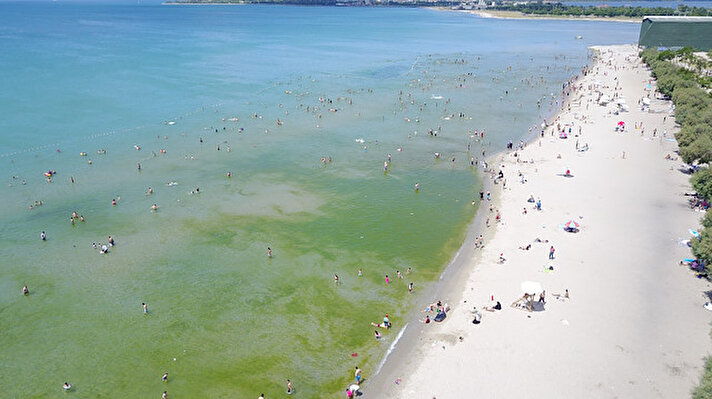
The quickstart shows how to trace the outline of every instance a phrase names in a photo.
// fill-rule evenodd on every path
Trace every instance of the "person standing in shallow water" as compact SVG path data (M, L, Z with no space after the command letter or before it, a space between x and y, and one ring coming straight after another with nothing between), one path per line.
M268 258L271 258L272 256L272 251L270 247L268 247L267 250L267 254Z

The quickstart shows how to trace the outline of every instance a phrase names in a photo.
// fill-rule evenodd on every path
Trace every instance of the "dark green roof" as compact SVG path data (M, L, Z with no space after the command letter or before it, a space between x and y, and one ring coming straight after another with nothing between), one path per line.
M643 19L641 26L639 41L639 45L646 47L665 47L669 48L680 47L692 47L698 50L709 51L712 47L712 17L662 16L648 16Z

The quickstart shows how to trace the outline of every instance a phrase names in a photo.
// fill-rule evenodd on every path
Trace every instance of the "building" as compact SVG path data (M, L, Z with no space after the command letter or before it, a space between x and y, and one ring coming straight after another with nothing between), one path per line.
M691 47L697 50L708 51L712 48L712 17L663 16L645 16L642 21L638 45L651 48L663 47L673 49L685 47Z

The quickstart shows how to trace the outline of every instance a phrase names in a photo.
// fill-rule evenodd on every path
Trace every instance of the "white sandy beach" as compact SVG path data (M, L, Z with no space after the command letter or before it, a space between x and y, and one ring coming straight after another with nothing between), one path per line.
M493 185L494 207L501 211L502 222L497 224L492 211L484 249L453 266L466 268L463 292L449 292L439 298L453 307L444 323L430 323L407 344L397 346L398 362L387 362L382 372L370 379L366 388L367 397L448 399L453 398L685 398L699 381L705 356L712 352L709 324L712 314L703 308L710 284L679 264L680 259L690 257L690 249L679 243L690 236L688 228L697 228L702 214L691 210L683 193L691 191L687 176L679 171L681 161L664 159L676 150L674 120L669 116L670 102L656 99L654 90L645 90L651 76L638 59L635 45L603 47L589 73L573 84L577 88L568 98L570 109L565 108L542 138L535 139L515 158L512 151L489 162L494 171L503 170L507 186ZM519 285L525 281L540 282L547 293L545 311L530 312L509 305L523 295ZM615 98L616 93L625 99L630 111L613 116L614 105L598 106L596 90ZM491 294L504 306L500 312L483 311ZM579 233L566 233L561 226L571 218L581 224ZM573 128L568 139L560 139L556 129L558 124ZM637 102L648 95L651 99L650 112L643 112ZM542 201L541 212L526 201L531 193ZM472 324L474 305L484 314L480 325ZM552 294L570 290L570 300L556 300ZM619 120L626 123L626 133L616 133L614 127ZM556 248L555 260L548 260L550 244ZM581 147L588 143L589 151L576 151L576 142ZM560 176L569 168L574 177ZM536 237L550 242L535 244ZM490 203L481 204L485 214ZM500 252L507 260L499 264ZM518 249L531 243L531 250ZM521 183L520 170L527 182ZM550 264L554 271L543 271Z
M434 7L434 9L443 11L458 12L476 15L483 18L506 19L518 19L541 20L561 20L584 21L603 21L616 22L639 23L641 22L641 18L620 17L601 17L587 16L583 17L560 15L548 15L526 14L516 11L511 11L488 9L456 10L445 7Z

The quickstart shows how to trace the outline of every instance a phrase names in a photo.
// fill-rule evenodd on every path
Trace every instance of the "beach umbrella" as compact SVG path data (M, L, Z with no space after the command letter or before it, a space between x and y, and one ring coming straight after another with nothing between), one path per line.
M528 281L526 281L521 283L521 289L523 293L533 295L543 292L543 289L540 283L536 282Z
M623 121L619 121L618 124L618 126L624 126L625 124L625 122Z

